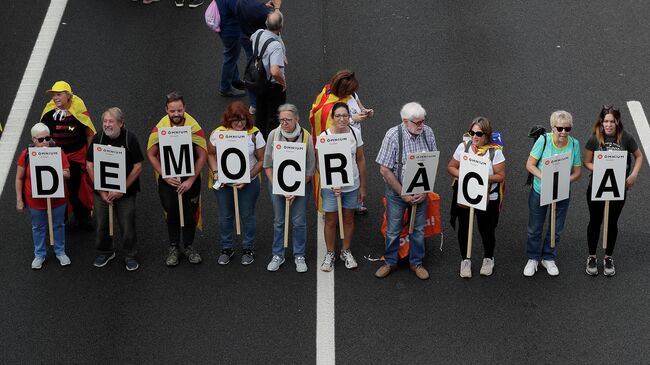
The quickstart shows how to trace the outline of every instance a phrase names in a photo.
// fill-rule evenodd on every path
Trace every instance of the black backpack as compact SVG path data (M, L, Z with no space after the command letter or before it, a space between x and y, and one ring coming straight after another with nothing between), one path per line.
M542 154L545 149L546 143L546 130L543 126L539 125L534 125L531 129L528 135L529 138L533 138L533 147L537 141L540 137L545 141L543 143ZM528 175L526 185L531 185L533 180L533 176L529 171Z
M263 56L269 44L278 40L271 38L266 40L260 51L259 48L259 43L261 36L264 31L260 31L255 40L255 46L253 51L253 55L247 64L246 67L243 80L248 90L256 95L262 95L269 87L271 83L271 77L267 77L266 71L263 64Z

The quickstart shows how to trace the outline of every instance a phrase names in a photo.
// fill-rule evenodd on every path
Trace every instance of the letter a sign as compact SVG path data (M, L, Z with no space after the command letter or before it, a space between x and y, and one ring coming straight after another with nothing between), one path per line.
M571 165L571 152L566 153L542 159L541 173L542 171L540 206L548 205L555 202L564 200L569 198Z
M406 163L404 169L404 176L401 194L404 195L408 195L433 192L439 159L439 151L432 152L424 152L408 154Z
M32 196L35 198L63 198L65 195L64 190L63 173L61 151L60 147L32 147L28 149L30 170L32 189Z
M353 168L351 159L351 155L349 134L335 134L331 135L318 136L317 144L321 182L321 188L326 189L335 187L354 186L353 175Z
M490 159L486 156L479 156L467 153L463 153L461 156L459 172L459 186L457 202L462 205L485 211L489 198L488 189L489 169Z
M305 175L306 153L306 146L304 143L290 142L275 142L273 152L273 194L303 196L305 195Z
M191 127L187 126L181 127L176 127L162 128L158 129L159 143L162 174L162 178L194 176L194 156L192 142L192 136Z
M250 173L248 147L248 141L250 137L246 131L216 131L211 135L210 140L216 148L216 154L218 174L220 183L250 183Z
M126 148L107 145L93 144L94 164L94 186L95 190L112 191L126 193Z
M627 156L627 151L595 151L594 153L592 183L592 193L591 197L593 201L614 200L624 200Z

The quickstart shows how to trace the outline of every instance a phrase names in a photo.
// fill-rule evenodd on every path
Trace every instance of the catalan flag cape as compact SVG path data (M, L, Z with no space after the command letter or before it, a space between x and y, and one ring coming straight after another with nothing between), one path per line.
M67 154L68 159L80 164L82 171L79 191L77 193L82 204L90 210L93 210L93 184L86 172L86 152L87 148L84 143L84 147L77 151ZM91 130L96 135L96 130L83 100L78 96L72 94L71 104L67 111L78 120L82 124ZM57 108L54 101L50 100L43 109L40 120L48 113ZM72 206L68 204L68 211L72 212Z
M309 118L312 130L311 133L314 146L316 146L316 139L322 132L326 130L332 125L333 121L331 117L331 110L336 102L346 102L352 97L351 95L340 98L332 93L328 83L317 96L311 108ZM322 205L320 201L320 180L318 170L313 177L313 183L315 203L318 208L318 210L322 212Z
M219 126L213 130L208 138L209 139L215 131L232 131L235 129L229 128L227 128L223 126ZM256 134L260 132L260 130L255 126L254 125L251 129L247 130L248 135L251 136ZM210 170L210 173L208 177L208 185L211 189L214 184L213 175L213 171ZM261 172L260 175L261 177Z
M192 133L192 143L202 148L207 152L207 146L204 133L197 121L191 116L185 112L184 117L185 121L184 126L190 126ZM147 143L147 150L151 149L151 148L159 143L158 130L160 128L164 128L171 127L171 121L167 115L160 120L152 130ZM201 194L199 194L198 204L198 208L195 214L195 218L197 223L197 227L202 230L202 222L201 209L202 205L201 198ZM158 181L159 174L155 171L154 172L155 180ZM158 153L158 158L160 158Z

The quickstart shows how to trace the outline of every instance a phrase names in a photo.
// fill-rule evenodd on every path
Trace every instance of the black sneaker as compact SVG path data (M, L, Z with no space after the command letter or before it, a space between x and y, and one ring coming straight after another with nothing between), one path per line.
M125 266L127 271L134 271L138 269L139 267L139 265L138 261L134 258L130 257L125 260Z
M246 85L244 81L240 80L236 80L232 82L232 87L236 89L242 90L246 90Z
M220 95L223 97L242 97L248 94L245 91L236 89L234 88L230 88L229 90L225 91L220 91Z
M204 1L202 0L190 0L189 5L190 8L194 8L198 7L203 4Z
M589 256L587 260L586 273L589 275L594 276L598 275L598 270L596 257Z
M202 259L199 253L190 245L189 245L185 247L185 252L184 250L185 255L188 259L189 262L193 264L197 264L202 262Z
M241 264L244 265L248 265L254 262L254 251L252 250L246 250L246 248L243 252L241 260Z
M172 267L178 265L179 261L179 257L180 253L177 246L170 246L168 250L168 254L166 260L166 265L170 267Z
M233 250L229 249L223 249L221 252L221 254L218 259L218 264L223 265L227 265L230 261L234 254Z
M604 275L607 276L614 276L615 274L615 268L613 262L613 258L610 256L604 258Z
M106 266L108 262L115 258L116 255L114 251L110 254L101 254L96 257L93 264L96 267L100 268Z
M185 0L174 0L176 8L177 7L183 7L185 2Z

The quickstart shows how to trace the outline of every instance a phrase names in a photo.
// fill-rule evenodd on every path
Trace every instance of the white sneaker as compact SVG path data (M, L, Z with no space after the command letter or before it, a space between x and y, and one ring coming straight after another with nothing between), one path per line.
M480 270L480 275L484 276L488 276L492 275L494 266L494 259L492 258L484 258L483 261L482 266Z
M559 274L559 270L556 265L554 261L555 260L542 260L541 264L544 268L545 267L547 271L550 276L558 276Z
M335 254L332 250L331 252L327 252L324 258L323 262L321 266L321 270L325 272L331 272L333 269L335 258Z
M267 271L269 271L273 272L277 271L280 267L285 261L284 257L281 257L277 255L274 255L271 260L267 266Z
M345 262L345 267L348 269L353 269L358 267L358 265L356 261L351 253L352 252L348 249L349 250L342 250L340 254L340 258Z
M294 260L296 272L300 273L304 273L307 272L308 269L305 261L305 257L303 256L296 256Z
M465 259L461 261L460 270L460 277L463 278L470 278L472 277L471 264L471 260L469 259Z
M45 257L37 256L36 256L32 262L31 264L31 268L35 270L41 269L42 267L43 262L45 261Z
M529 259L524 269L523 274L523 275L527 277L531 277L536 273L538 266L538 261L533 259Z
M57 256L56 257L59 261L61 266L67 266L71 264L71 261L68 256L64 253L63 255Z

